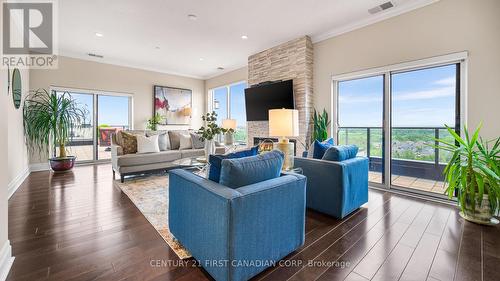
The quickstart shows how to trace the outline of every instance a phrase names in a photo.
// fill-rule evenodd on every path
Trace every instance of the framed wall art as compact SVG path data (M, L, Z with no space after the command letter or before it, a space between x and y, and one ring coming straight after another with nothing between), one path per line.
M153 115L159 113L162 118L161 125L190 125L192 108L192 90L163 86L155 85L153 91Z

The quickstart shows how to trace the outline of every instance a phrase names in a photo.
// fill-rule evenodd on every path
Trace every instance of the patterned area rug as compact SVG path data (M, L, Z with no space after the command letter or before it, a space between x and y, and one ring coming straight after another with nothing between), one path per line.
M179 243L175 240L169 230L168 225L168 174L164 175L154 175L146 177L141 177L133 179L129 179L122 183L118 180L114 182L130 199L137 207L162 237L174 252L182 259L184 259L192 257L190 253Z

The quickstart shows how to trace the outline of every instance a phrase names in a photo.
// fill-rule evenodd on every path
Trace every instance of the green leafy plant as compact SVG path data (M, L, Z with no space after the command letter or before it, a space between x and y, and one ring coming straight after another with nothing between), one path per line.
M158 113L155 114L155 115L148 119L146 127L149 130L155 131L157 130L157 126L161 124L163 120L163 117Z
M217 135L229 132L229 133L233 133L235 131L232 129L225 129L217 125L217 114L214 110L213 112L202 115L202 119L205 123L205 126L200 127L200 128L196 133L201 136L200 137L202 141L207 140L213 140Z
M46 89L37 89L39 90L29 92L24 101L23 112L23 118L24 132L29 149L37 148L40 153L49 148L51 142L55 147L59 147L59 153L58 158L66 158L67 154L65 146L69 140L71 129L79 127L84 122L87 111L80 106L77 101L73 99L69 93L57 94L53 92L49 94Z
M451 128L446 126L449 133L453 136L455 143L450 142L442 139L435 139L441 144L434 147L453 153L452 157L444 170L445 180L448 186L445 192L450 198L457 196L459 206L464 214L469 215L474 215L477 207L482 207L483 195L487 193L491 212L494 213L498 211L498 204L500 196L499 180L500 180L499 168L500 139L497 138L492 148L489 148L488 142L479 141L479 133L482 125L479 125L472 135L469 134L465 125L464 130L465 139L461 137Z
M330 120L328 118L328 114L324 108L322 114L320 114L315 110L314 109L313 122L313 141L315 140L322 141L326 140L328 137L328 128L330 124Z

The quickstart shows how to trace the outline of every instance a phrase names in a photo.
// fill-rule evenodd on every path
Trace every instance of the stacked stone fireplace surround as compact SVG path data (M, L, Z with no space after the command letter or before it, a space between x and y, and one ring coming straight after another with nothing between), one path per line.
M304 36L258 53L253 55L248 58L248 82L249 86L269 81L286 80L293 79L293 84L295 107L299 112L299 130L300 136L296 138L298 140L297 149L297 155L301 155L305 148L301 143L308 143L311 137L312 131L313 97L313 45L309 36ZM269 137L268 121L247 121L249 143L253 143L253 137Z

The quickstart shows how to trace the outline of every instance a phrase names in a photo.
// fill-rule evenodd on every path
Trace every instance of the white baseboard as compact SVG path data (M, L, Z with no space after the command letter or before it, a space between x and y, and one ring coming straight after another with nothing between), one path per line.
M30 172L45 171L50 170L50 168L49 163L36 163L34 164L30 164Z
M0 250L0 281L4 281L7 277L14 260L14 257L12 257L11 247L10 242L8 239L4 244Z
M8 200L14 194L23 182L28 176L30 173L30 168L29 166L24 170L15 178L8 184Z

